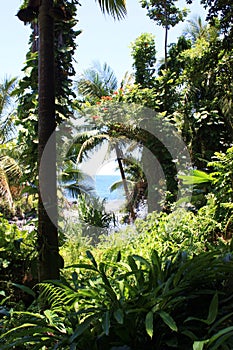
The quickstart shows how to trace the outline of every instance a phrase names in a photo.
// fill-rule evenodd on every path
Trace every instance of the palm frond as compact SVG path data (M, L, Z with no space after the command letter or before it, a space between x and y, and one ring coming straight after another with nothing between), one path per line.
M12 79L5 78L5 79L0 85L0 114L2 114L4 109L10 106L12 93L15 87L16 82L16 78L10 78Z
M2 169L0 165L0 194L3 200L4 201L8 204L11 209L13 206L13 200L12 195L10 190L9 181L6 173L3 168Z
M10 113L9 115L5 116L1 122L0 123L0 139L2 144L6 142L8 142L15 137L16 133L16 128L14 123L15 115Z
M123 189L124 187L123 181L121 180L114 182L110 187L110 192L112 192L119 189ZM132 186L132 189L135 184L135 182L131 181L127 179L127 180L124 181L127 183L128 187L131 186Z
M67 166L63 171L61 175L61 185L62 187L69 196L73 198L77 198L81 193L87 193L85 194L93 193L94 191L94 185L93 183L94 181L91 176L83 172L79 169L77 165L70 161L71 162L67 162Z
M206 23L203 23L202 18L199 16L194 16L194 18L192 19L187 21L188 23L183 32L184 35L189 37L192 41L194 44L199 38L204 38L208 41L209 41L215 38L219 35L219 29Z
M105 63L102 66L98 61L94 61L92 68L85 69L78 82L78 92L84 96L96 97L101 98L102 96L106 96L112 93L117 89L117 79L111 67Z
M15 131L14 120L15 116L13 112L12 111L12 95L13 91L15 88L16 78L9 79L5 78L5 79L0 85L0 142L3 143L15 136Z
M133 73L129 73L128 70L124 75L121 82L120 81L120 86L123 90L124 89L128 86L133 85L135 82L135 75Z
M13 143L9 142L9 143L0 145L0 193L3 199L9 206L11 209L13 206L13 200L14 194L12 194L12 186L15 188L20 189L19 181L23 174L23 171L20 162L19 154L18 150Z
M102 12L110 15L115 19L121 19L125 17L127 13L126 6L126 1L124 0L98 0L98 2Z
M117 79L114 73L114 72L110 66L108 66L106 62L103 65L102 70L100 70L101 76L102 79L104 83L105 89L109 91L110 93L117 89Z
M81 79L78 84L78 92L84 96L96 97L101 98L104 94L105 96L105 92L101 82L99 81L98 76L96 76L91 80Z
M88 149L93 149L93 145L96 145L95 141L97 140L99 141L98 144L103 142L105 139L109 140L109 135L105 134L98 134L91 137L83 143L81 147L78 155L77 158L76 162L79 163L81 159L83 152Z
M11 178L15 178L15 180L17 180L23 175L21 165L20 167L19 160L13 158L7 155L4 156L0 156L0 164L10 179Z

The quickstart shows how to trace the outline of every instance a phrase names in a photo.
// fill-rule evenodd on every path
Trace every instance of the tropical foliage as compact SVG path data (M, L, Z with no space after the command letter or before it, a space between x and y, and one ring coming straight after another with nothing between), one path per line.
M165 28L165 46L164 61L158 63L156 55L156 38L150 33L143 33L130 44L134 75L126 74L119 86L113 71L107 64L95 63L78 76L74 84L73 54L77 46L75 41L80 32L75 30L78 1L44 1L31 0L24 2L18 13L18 18L31 25L32 33L23 78L18 81L14 78L4 79L0 85L0 349L44 350L49 349L138 350L142 349L229 350L233 348L232 298L233 286L233 169L232 68L232 7L229 1L200 1L207 10L207 23L200 18L189 19L183 33L174 44L168 45L168 31L179 22L185 20L188 11L179 9L174 1L140 1L150 19ZM89 177L79 168L93 152L107 143L121 171L122 180L112 185L112 190L124 184L127 202L124 214L107 211L105 200L96 196ZM58 195L60 202L59 232L44 210L39 193L44 184L38 177L38 164L47 137L57 124L57 139L67 151L62 160L49 159L60 173ZM46 113L41 108L41 96L47 96L44 72L38 77L39 56L45 48L38 45L38 34L43 36L43 23L49 24L53 52L51 62L52 100ZM126 1L98 1L101 10L118 20L126 15ZM161 133L165 140L172 140L175 133L190 156L190 163L175 141L170 148L160 140ZM136 216L143 204L149 209L143 219ZM131 218L131 224L122 223L117 220L118 215ZM153 180L149 168L159 163ZM55 184L55 177L45 179ZM55 193L53 204L58 209ZM65 119L65 133L61 135ZM155 124L157 135L152 133Z

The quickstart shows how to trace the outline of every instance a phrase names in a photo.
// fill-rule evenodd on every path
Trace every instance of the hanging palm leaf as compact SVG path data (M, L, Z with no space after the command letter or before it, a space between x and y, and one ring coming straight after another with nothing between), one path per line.
M103 13L106 13L112 15L113 18L116 19L120 19L125 17L127 12L126 9L126 0L98 0L99 5Z
M12 195L10 189L8 178L6 173L0 164L0 192L1 200L6 203L9 206L10 210L13 206L13 200Z

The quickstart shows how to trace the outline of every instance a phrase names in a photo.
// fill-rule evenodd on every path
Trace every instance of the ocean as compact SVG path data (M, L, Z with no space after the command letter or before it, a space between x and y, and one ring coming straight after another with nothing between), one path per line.
M95 175L95 177L86 177L82 182L81 180L80 184L82 188L86 189L90 188L89 193L91 195L95 194L94 195L99 197L101 199L106 199L106 201L124 200L124 195L123 186L111 192L110 189L111 185L118 181L121 181L121 177L118 175ZM67 199L71 201L76 200L65 190L64 192Z
M105 199L108 201L123 200L124 198L124 194L123 187L120 188L110 193L110 189L111 185L117 181L121 181L121 177L117 175L96 175L95 178L95 188L97 196L101 199Z
M87 182L86 181L86 185L91 185L94 191L95 195L99 197L102 201L104 199L106 200L105 207L107 211L114 212L119 214L120 211L124 206L126 202L124 192L123 186L122 186L118 189L112 192L110 190L111 185L117 181L121 181L121 177L118 175L97 175L93 178L89 178ZM146 210L143 206L142 209L141 213L142 214L138 213L138 217L144 217L146 214ZM75 200L72 198L68 195L66 195L67 199L71 201L71 202Z

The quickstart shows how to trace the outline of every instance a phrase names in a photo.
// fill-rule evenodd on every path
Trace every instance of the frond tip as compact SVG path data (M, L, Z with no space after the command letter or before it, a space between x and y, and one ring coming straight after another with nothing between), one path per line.
M115 19L121 19L125 17L127 13L126 6L126 0L98 0L98 2L102 12L110 15Z

